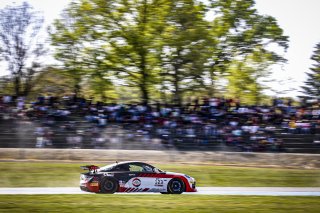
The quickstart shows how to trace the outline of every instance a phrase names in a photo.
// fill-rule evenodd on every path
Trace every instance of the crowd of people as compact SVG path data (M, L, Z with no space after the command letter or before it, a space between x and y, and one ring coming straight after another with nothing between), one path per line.
M317 134L320 127L320 109L317 102L310 105L302 103L298 106L294 106L291 100L275 99L270 106L243 106L237 100L212 97L192 100L182 105L173 105L156 103L151 105L135 104L106 104L72 96L56 97L50 97L40 96L33 102L26 103L24 98L14 98L10 96L2 96L0 100L0 112L3 118L13 113L23 118L32 120L36 123L34 133L36 137L35 147L49 147L59 143L54 139L60 135L64 135L59 142L67 147L78 148L103 148L112 140L120 136L129 142L138 139L145 142L146 147L150 141L159 141L165 147L187 148L191 149L206 148L224 147L239 151L273 151L278 152L285 151L285 147L281 139L276 134ZM115 125L122 130L119 135L105 132Z

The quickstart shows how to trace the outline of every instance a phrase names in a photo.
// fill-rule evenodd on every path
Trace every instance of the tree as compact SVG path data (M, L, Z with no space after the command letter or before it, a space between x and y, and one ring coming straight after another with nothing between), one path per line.
M109 37L107 38L112 48L112 53L116 54L117 61L114 68L119 74L119 78L126 79L125 85L137 87L140 89L141 97L143 103L148 105L150 98L150 89L154 86L156 73L156 58L154 52L154 42L158 36L158 32L163 24L158 22L162 15L163 11L160 11L167 2L162 0L158 1L153 0L151 1L144 0L132 1L134 0L128 1L121 0L115 8L114 6L114 15L110 17L108 24L115 26L115 30L112 30Z
M155 58L152 49L154 39L157 34L154 30L158 29L160 25L155 26L162 8L159 5L167 1L153 1L141 0L137 1L129 0L106 1L102 0L81 0L79 1L74 1L65 12L65 17L55 22L55 29L51 34L53 45L57 47L57 51L56 58L61 61L72 70L85 70L85 74L92 75L96 78L100 85L104 82L108 84L112 83L110 76L116 77L129 86L134 86L140 89L142 100L145 104L149 102L149 89L153 86ZM99 55L98 59L92 57ZM77 71L72 73L82 73ZM94 88L104 88L99 86ZM78 66L83 66L79 69Z
M254 7L255 0L216 0L211 2L212 10L216 12L216 16L210 24L211 34L214 38L214 42L212 46L212 56L208 62L208 74L210 82L208 91L212 94L212 87L217 79L217 75L222 73L226 77L229 82L228 89L229 94L233 97L250 96L255 100L254 102L258 101L264 87L260 83L261 78L268 76L268 69L272 64L286 61L280 54L272 50L271 45L276 45L286 50L288 47L288 37L283 35L283 31L278 25L274 17L266 15L260 15ZM249 78L251 87L248 84Z
M73 91L73 89L74 79L69 77L65 72L64 70L60 70L56 68L52 67L44 67L39 74L35 76L33 82L35 82L35 86L32 89L29 96L35 98L39 96L39 94L46 94L52 96L57 96L70 95Z
M111 66L105 61L106 55L108 52L103 50L91 48L86 48L85 54L87 55L85 63L86 67L87 73L86 77L84 79L86 91L85 93L87 96L90 92L92 97L93 97L99 101L106 102L114 99L116 95L114 86L111 78L114 77L115 73L111 71Z
M81 84L83 76L86 72L85 69L85 65L84 61L85 57L84 51L85 47L84 40L87 33L89 29L85 27L85 23L82 20L82 15L79 14L77 10L80 6L76 2L71 2L68 8L63 11L60 19L55 20L53 28L49 28L49 33L51 37L51 43L55 48L55 58L63 63L63 68L68 76L74 79L73 84L73 92L76 97L78 96L81 90Z
M268 47L273 43L287 49L287 39L273 17L259 15L254 8L254 0L213 0L209 1L195 0L116 0L112 1L98 0L78 0L72 2L65 12L65 17L55 22L55 29L51 33L54 47L56 45L56 56L80 83L83 79L90 79L96 91L101 94L111 86L116 85L139 88L142 102L149 103L151 98L163 96L165 100L169 92L177 104L181 104L184 94L192 92L206 92L210 95L214 95L216 82L223 78L228 80L231 85L229 93L234 96L234 91L242 88L233 88L243 80L251 78L250 95L256 96L260 94L264 87L260 85L260 79L268 75L266 71L271 64L286 60ZM215 12L213 20L206 20L207 11ZM235 78L230 77L237 71L237 82L232 82ZM234 70L235 64L241 64L241 70ZM260 99L255 97L255 102Z
M208 23L205 19L206 8L202 3L191 0L178 0L171 3L169 12L167 14L165 21L166 28L161 35L162 42L160 54L161 67L163 79L163 84L169 85L172 89L174 96L173 102L181 106L183 92L194 91L203 88L203 74L204 66L208 56L208 49L207 47L211 45L208 30Z
M22 5L14 6L8 6L1 10L0 11L0 42L1 46L0 53L8 67L8 69L13 80L14 92L16 96L27 96L33 86L33 81L34 77L41 67L39 60L45 53L44 44L38 39L39 31L43 23L43 19L39 13L34 11L33 9L28 3L24 2Z
M314 52L311 58L315 63L314 62L313 67L311 67L309 72L307 74L307 79L305 82L305 86L302 87L303 91L303 92L305 95L304 97L307 99L316 99L320 100L320 43L316 44Z

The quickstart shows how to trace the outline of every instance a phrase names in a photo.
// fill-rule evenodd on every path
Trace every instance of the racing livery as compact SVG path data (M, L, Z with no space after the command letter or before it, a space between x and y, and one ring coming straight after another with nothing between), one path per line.
M81 166L81 168L89 171L80 175L80 189L84 191L98 193L107 193L124 192L128 193L133 192L159 192L163 194L180 194L184 192L196 192L196 183L195 179L187 175L183 174L163 171L151 165L142 162L132 161L128 161L126 162L121 162L105 166L100 168L93 165Z

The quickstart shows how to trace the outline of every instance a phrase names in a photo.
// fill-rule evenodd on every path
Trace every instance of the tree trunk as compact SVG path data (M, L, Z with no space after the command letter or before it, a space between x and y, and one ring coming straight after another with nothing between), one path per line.
M74 86L74 94L75 98L79 97L80 90L81 88L79 84L79 82L77 82Z
M177 61L175 61L174 64L174 72L173 76L174 80L173 79L175 93L174 96L174 103L178 105L179 106L181 106L182 102L181 100L181 96L180 83L180 75L179 70L182 64ZM181 58L180 55L181 51L179 48L177 51L177 59L179 60Z
M31 88L31 84L28 84L28 82L25 86L25 88L23 92L23 96L26 97L29 95Z
M174 98L173 102L179 106L181 106L181 93L179 85L180 81L179 76L179 70L178 66L174 66L174 75L173 73L174 81L173 79L174 87Z
M20 84L21 80L19 76L15 76L14 82L14 86L16 98L17 97L21 96L20 95Z
M148 79L148 74L146 68L145 54L143 53L140 54L141 59L140 64L140 68L142 76L140 87L140 88L142 95L142 103L146 105L149 103L149 93L147 85Z
M142 103L145 105L148 105L149 101L149 96L148 91L145 84L141 84L142 99Z
M144 105L148 105L149 101L149 97L148 84L149 77L146 68L146 50L143 44L142 43L139 47L140 63L140 69L142 76L140 87L142 95L142 101ZM147 0L144 0L143 16L142 20L141 31L143 34L145 31L145 26L147 22Z
M24 90L23 92L23 96L26 97L28 96L33 86L32 83L32 77L28 77L25 81Z
M215 88L214 73L213 69L210 69L210 85L208 93L209 97L213 97L215 93Z

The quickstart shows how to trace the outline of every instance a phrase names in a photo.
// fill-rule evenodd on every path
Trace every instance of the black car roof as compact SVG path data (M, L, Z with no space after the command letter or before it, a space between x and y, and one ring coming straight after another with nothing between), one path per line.
M101 169L104 168L112 166L113 167L120 166L128 164L144 164L148 166L150 166L154 168L155 168L155 167L147 163L139 161L124 161L120 162L116 162L111 164L104 165L106 166L101 167Z
M120 162L116 162L117 165L129 164L133 164L131 163L136 164L134 163L140 164L144 164L151 165L149 164L144 162L138 161L124 161Z

